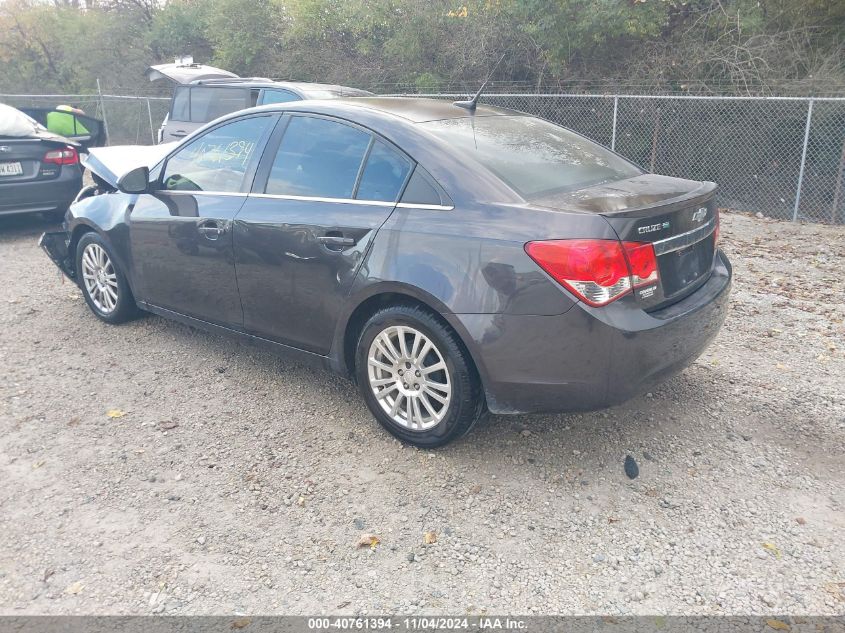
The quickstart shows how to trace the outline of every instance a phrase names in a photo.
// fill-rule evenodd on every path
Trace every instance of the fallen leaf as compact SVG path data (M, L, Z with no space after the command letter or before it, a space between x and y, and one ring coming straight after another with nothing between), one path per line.
M178 422L171 420L163 420L158 422L157 426L160 430L164 431L173 429L179 426Z
M611 524L616 523L620 521L620 519L615 517L608 517L608 523Z
M304 506L305 502L305 497L300 495L296 502L299 507Z
M423 534L423 540L424 544L428 545L433 544L437 542L437 534L432 531L428 531Z
M845 582L829 582L824 585L824 590L832 595L836 598L840 600L845 601Z
M779 549L773 544L768 542L762 543L762 547L771 553L777 558L780 559L781 557L781 553Z
M74 426L78 425L80 421L80 417L73 417L67 422L68 426Z
M352 603L349 601L344 601L336 606L337 609L344 608L350 605Z
M79 581L73 583L65 589L65 593L73 595L79 594L83 590L84 585Z
M37 469L44 465L46 463L45 460L39 460L35 462L34 462L32 466L33 469Z
M46 568L41 581L46 583L49 578L54 575L55 571L52 569L48 568L47 570Z
M469 490L470 494L478 494L480 493L482 488L480 484L474 484Z
M767 619L766 624L771 628L776 630L785 631L790 631L790 626L786 623L780 620L776 619Z
M798 517L794 520L800 525L805 525L806 523L806 519L802 517Z
M114 419L119 418L120 418L126 415L126 412L123 411L119 409L113 409L108 411L107 411L106 415L110 418Z
M231 624L231 629L242 629L246 627L250 624L251 620L252 619L244 617L233 621Z
M374 550L380 544L380 539L374 534L369 533L365 533L360 536L356 545L357 548L369 547Z

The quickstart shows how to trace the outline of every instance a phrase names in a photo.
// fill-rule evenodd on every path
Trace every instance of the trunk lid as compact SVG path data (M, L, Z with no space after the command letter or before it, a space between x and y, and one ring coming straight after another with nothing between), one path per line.
M176 60L178 62L151 66L147 69L146 74L150 81L155 81L165 78L170 80L177 84L188 84L194 81L216 79L227 79L238 78L238 75L228 71L214 67L195 63L191 60Z
M646 174L628 179L532 200L533 204L550 208L601 215L613 228L620 240L628 242L644 242L653 244L658 265L659 282L636 288L633 293L644 310L655 310L675 302L692 293L708 279L713 268L715 248L714 232L718 222L718 212L715 205L716 184L709 182L700 182L650 174Z
M75 146L76 144L48 133L42 137L36 136L24 138L0 137L0 185L56 178L60 172L60 165L41 162L48 151L64 148L69 145Z

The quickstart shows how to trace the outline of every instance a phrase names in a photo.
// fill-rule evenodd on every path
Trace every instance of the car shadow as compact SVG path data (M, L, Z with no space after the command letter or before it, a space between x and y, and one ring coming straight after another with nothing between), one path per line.
M626 455L631 455L646 469L654 456L670 455L673 435L707 434L701 423L718 404L721 395L702 393L699 387L703 374L709 382L715 379L713 368L699 362L678 375L655 387L651 392L609 409L576 413L485 416L466 436L434 451L438 457L470 466L479 474L494 475L505 463L512 474L520 474L511 483L519 486L540 479L548 481L550 465L560 473L560 477L580 481L580 472L594 471L610 473L624 481L623 465ZM353 383L322 369L303 364L288 356L274 354L250 344L242 343L152 315L160 328L184 331L191 344L219 346L220 355L227 358L246 355L248 365L275 377L279 388L299 392L301 385L317 386L316 401L331 403L338 417L347 421L344 431L350 443L380 444L373 454L380 454L396 441L371 416ZM703 444L718 440L715 436L699 438Z

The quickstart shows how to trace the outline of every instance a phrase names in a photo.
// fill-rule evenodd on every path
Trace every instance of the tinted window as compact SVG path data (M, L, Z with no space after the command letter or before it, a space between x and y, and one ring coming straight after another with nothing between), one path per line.
M204 123L215 119L226 114L250 107L250 90L240 88L205 87L191 87L191 94L190 121Z
M244 119L215 128L182 148L167 161L163 181L163 188L169 190L232 192L242 191L244 176L257 145L273 119L269 116Z
M190 92L190 88L186 87L178 87L175 91L173 100L171 120L178 121L190 121L190 103L189 98Z
M635 176L642 172L635 166L597 144L567 129L537 118L526 116L495 116L477 118L473 117L428 122L421 124L449 144L480 162L520 194L526 197L580 188Z
M263 93L261 99L261 104L280 103L301 100L298 96L286 90L266 89Z
M432 205L443 205L444 202L437 188L430 177L420 166L417 166L406 187L402 197L402 202L406 203Z
M361 200L392 201L396 200L412 165L409 160L392 149L384 142L376 139L369 155L361 179L357 193L356 198Z
M297 116L292 118L286 129L271 170L265 192L269 194L341 198L352 198L353 192L359 169L371 137L368 133L347 125L324 119Z

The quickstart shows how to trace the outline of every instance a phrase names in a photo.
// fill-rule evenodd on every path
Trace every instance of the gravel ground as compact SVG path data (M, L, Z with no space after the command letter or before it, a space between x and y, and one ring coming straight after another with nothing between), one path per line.
M499 613L845 614L845 305L845 229L801 226L728 213L722 220L723 243L736 268L732 310L718 340L692 367L656 390L617 408L591 414L491 418L458 443L432 453L404 447L376 426L350 383L245 346L154 317L111 328L90 315L77 288L60 278L35 243L43 225L33 218L0 219L0 566L0 612L8 614ZM638 461L641 475L630 482L622 470L626 453ZM355 547L367 532L380 538L377 547ZM425 532L433 532L437 542L424 544Z

